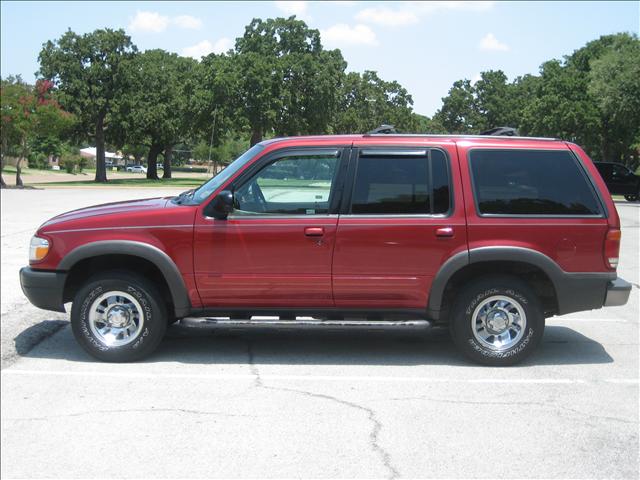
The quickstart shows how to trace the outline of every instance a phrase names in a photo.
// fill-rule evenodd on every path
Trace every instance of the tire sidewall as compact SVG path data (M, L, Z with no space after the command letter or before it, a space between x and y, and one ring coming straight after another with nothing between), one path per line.
M543 333L545 322L538 299L530 288L516 279L509 279L495 278L477 282L461 294L456 301L451 327L454 340L459 348L470 358L475 361L483 364L495 366L503 366L515 364L527 357L539 343ZM500 351L492 350L482 344L475 338L472 328L472 316L477 306L486 299L496 295L506 296L518 302L522 307L526 316L526 322L525 331L521 339L515 345L508 349Z
M71 320L73 332L77 340L86 351L98 359L113 362L123 362L135 360L144 357L153 351L163 338L167 325L167 319L166 310L154 288L143 279L131 275L115 274L92 279L76 295L72 307ZM128 344L116 347L110 347L103 344L92 332L90 326L89 316L92 305L98 296L110 291L122 291L134 297L140 304L144 321L142 330L134 341Z

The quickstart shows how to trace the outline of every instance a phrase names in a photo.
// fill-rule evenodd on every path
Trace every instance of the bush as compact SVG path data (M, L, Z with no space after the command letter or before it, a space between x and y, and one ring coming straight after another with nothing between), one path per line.
M65 152L60 159L60 166L68 173L74 173L76 169L82 170L86 165L86 160L82 158L79 154Z
M47 155L41 152L32 152L28 157L28 165L30 168L41 169L49 169L50 167Z

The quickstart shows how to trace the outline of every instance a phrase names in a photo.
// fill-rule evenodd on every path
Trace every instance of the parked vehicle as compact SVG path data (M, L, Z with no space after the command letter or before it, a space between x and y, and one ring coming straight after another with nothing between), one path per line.
M636 202L640 197L640 177L624 165L619 163L609 162L594 162L595 165L602 177L609 191L613 195L623 195L627 201Z
M147 169L145 166L139 165L133 165L135 166L130 166L126 167L126 171L128 172L137 173L147 173Z
M273 139L257 144L204 185L177 196L100 205L59 215L40 226L31 242L30 265L19 272L24 293L36 307L65 312L64 304L71 301L71 324L76 339L91 355L106 361L130 361L149 355L163 338L167 325L180 319L185 326L198 322L229 325L396 328L448 325L458 348L471 359L489 365L511 365L527 357L541 340L547 317L627 303L631 285L616 276L621 234L617 210L597 169L579 146L561 140L517 137L410 135L377 134ZM268 321L253 317L266 315L280 317Z

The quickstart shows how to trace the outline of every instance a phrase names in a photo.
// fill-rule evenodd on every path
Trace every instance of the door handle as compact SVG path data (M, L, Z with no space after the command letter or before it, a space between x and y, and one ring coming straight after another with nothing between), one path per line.
M435 235L438 237L453 237L454 235L454 231L452 227L440 227L435 230Z
M306 227L304 230L304 234L307 236L314 237L323 236L324 234L324 228L322 227Z

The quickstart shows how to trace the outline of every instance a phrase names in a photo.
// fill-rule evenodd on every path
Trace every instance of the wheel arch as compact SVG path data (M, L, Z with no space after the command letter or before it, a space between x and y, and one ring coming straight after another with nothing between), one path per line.
M438 321L447 322L449 307L458 288L466 283L489 273L494 274L511 274L526 282L535 292L541 300L546 315L550 316L559 313L563 313L562 296L565 292L563 285L564 276L570 275L563 271L552 259L540 252L527 248L511 246L501 247L482 247L463 252L451 258L440 268L433 281L429 297L427 312L428 318Z
M114 240L93 242L78 247L67 254L58 265L58 270L67 271L68 275L64 290L65 301L68 299L76 282L91 272L87 271L86 267L94 268L101 267L133 270L137 273L147 274L150 279L157 281L154 276L158 274L164 283L160 286L163 294L167 294L176 317L179 318L187 315L191 308L187 289L181 274L174 262L166 253L154 246L146 243L126 240Z

